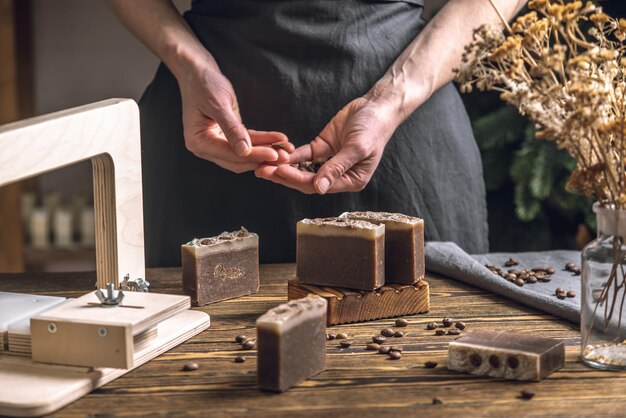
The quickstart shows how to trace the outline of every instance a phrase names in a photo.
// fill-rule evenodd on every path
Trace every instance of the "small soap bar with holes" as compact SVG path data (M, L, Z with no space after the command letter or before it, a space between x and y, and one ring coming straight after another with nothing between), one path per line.
M192 303L196 306L201 306L219 301L257 293L259 288L259 269L258 236L243 229L232 232L225 232L215 237L199 239L195 239L182 246L183 292L191 297Z
M507 332L475 331L451 342L448 349L448 369L479 375L519 380L539 381L563 367L565 359L565 350L563 341L550 338L537 337L532 335Z
M425 272L424 239L424 221L419 218L396 213L364 211L366 212L348 212L341 215L342 218L367 221L372 223L385 225L385 283L413 284L424 278Z
M374 290L385 284L384 245L385 226L373 224L366 221L337 218L320 218L318 219L305 219L297 223L297 269L296 276L300 283L321 286L330 286L366 290Z
M318 296L310 296L305 298L293 300L275 307L258 318L256 322L257 332L257 362L259 387L263 390L283 392L299 384L324 370L326 366L326 314L327 304L326 300Z

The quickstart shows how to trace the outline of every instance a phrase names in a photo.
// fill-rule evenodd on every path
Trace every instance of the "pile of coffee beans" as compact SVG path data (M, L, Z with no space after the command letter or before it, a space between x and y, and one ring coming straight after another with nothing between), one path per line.
M300 162L296 164L291 164L292 167L296 168L301 171L305 171L313 173L317 173L322 164L322 163L308 161L304 162Z
M246 350L250 350L254 349L256 345L254 340L250 339L249 339L244 335L239 335L235 337L235 342L241 345L242 349Z
M461 334L466 327L465 323L461 321L457 321L451 318L443 318L443 319L440 325L435 322L431 322L426 325L426 330L435 330L435 335L439 336L446 335L452 335L457 336ZM446 330L442 328L451 328Z
M509 269L505 271L501 268L493 264L489 263L484 265L495 274L521 287L527 284L534 284L538 282L547 282L551 281L551 276L557 271L552 267L538 267L522 269ZM511 259L505 262L505 266L510 267L514 265L519 265L518 261L514 259ZM512 262L518 263L513 265Z

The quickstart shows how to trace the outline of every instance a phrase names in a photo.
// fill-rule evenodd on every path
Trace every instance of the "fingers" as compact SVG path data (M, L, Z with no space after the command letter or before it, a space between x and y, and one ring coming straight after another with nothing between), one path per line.
M276 143L288 142L288 138L285 134L281 132L271 131L259 131L251 129L248 129L249 137L250 135L252 145L270 145Z
M226 108L217 115L215 119L223 132L230 146L237 156L244 157L250 155L252 146L249 133L235 113L231 108Z
M341 149L338 153L323 164L318 171L315 177L314 183L315 189L318 193L323 194L327 193L336 182L340 179L356 164L363 160L364 155L363 155L354 147L350 147L349 146Z
M314 140L309 143L295 149L291 154L290 163L293 164L303 161L315 161L320 162L325 161L333 155L335 154L332 148L327 141L323 140L321 136L317 136Z
M193 149L194 154L201 158L217 163L220 161L237 164L248 163L261 163L269 161L277 161L279 158L279 153L271 147L259 146L250 148L247 156L243 157L237 156L233 151L229 143L222 138L210 135L206 135L203 139L195 139ZM283 159L288 158L283 155Z

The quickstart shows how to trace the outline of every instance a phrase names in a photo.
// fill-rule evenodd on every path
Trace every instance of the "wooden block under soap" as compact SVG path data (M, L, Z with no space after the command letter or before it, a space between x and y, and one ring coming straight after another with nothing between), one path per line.
M448 350L448 369L480 375L518 380L538 381L563 367L565 360L565 350L563 341L550 338L543 338L532 335L507 332L479 331L474 331L450 343Z
M327 322L328 326L340 324L369 321L384 318L424 313L429 312L429 284L423 280L411 285L392 284L383 286L375 291L364 291L333 287L321 287L303 284L293 280L288 282L288 299L298 299L313 294L324 298L328 301Z

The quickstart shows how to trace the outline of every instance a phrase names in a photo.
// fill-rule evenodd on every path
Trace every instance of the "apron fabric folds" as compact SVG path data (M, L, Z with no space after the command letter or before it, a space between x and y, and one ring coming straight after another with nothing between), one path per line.
M427 240L453 241L470 254L488 252L486 203L481 161L468 118L456 89L450 84L439 90L400 126L388 144L378 169L364 191L321 196L303 194L255 177L253 173L235 174L194 156L184 146L180 94L176 80L162 64L140 102L142 134L146 249L148 266L180 266L180 245L196 237L204 237L243 226L260 235L261 262L293 262L295 258L295 225L302 218L333 216L351 210L373 210L399 212L424 218ZM184 17L205 47L211 52L235 88L244 125L251 129L283 131L297 147L310 141L345 104L366 93L407 45L416 37L425 24L421 17L421 0L205 0L194 2Z

